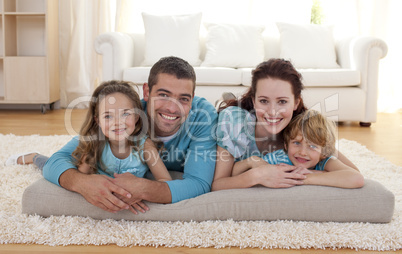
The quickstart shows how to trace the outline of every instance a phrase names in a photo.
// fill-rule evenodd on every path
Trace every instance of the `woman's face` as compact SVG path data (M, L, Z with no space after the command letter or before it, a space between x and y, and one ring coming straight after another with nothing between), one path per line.
M257 82L255 99L254 97L253 101L257 119L257 128L267 133L267 135L275 135L279 133L288 125L291 120L293 115L293 111L297 109L300 100L295 101L295 99L290 82L277 79L268 78L264 79L261 79Z

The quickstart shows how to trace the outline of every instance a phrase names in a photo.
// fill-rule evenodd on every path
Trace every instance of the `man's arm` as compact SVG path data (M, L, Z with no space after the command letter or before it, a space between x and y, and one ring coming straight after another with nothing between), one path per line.
M122 199L127 203L131 205L135 204L137 200L144 200L156 203L174 203L186 199L195 197L210 191L214 173L216 157L216 144L214 140L209 140L207 141L191 142L190 146L187 151L184 169L183 179L174 180L165 182L154 181L143 178L139 178L127 173L121 174L115 174L115 179L112 180L113 183L129 191L133 196L129 199Z
M117 193L122 196L131 196L131 194L122 188L112 183L111 178L101 175L96 175L94 174L90 175L84 174L78 171L73 163L72 153L77 147L79 142L78 137L74 137L71 141L58 151L52 155L46 163L43 169L43 175L47 180L68 190L77 192L83 196L90 203L107 211L114 212L124 209L128 209L128 205L116 197L113 193Z
M198 101L194 107L192 117L185 123L184 130L182 137L187 145L186 147L182 147L178 152L184 151L186 155L182 180L175 180L166 182L170 189L173 203L198 196L205 193L210 192L214 175L216 162L216 140L215 135L218 115L214 107L209 103L203 99Z
M191 119L187 119L180 133L173 139L165 143L165 147L169 152L168 159L164 160L165 164L170 170L181 169L184 161L184 170L183 179L179 179L165 182L154 181L125 174L115 175L114 183L124 188L132 194L132 198L128 200L124 199L128 204L133 205L138 200L144 200L157 203L174 203L186 199L195 197L210 191L214 174L216 158L216 142L214 135L217 119L217 113L213 106L205 100L198 98L195 107L197 108L192 108Z

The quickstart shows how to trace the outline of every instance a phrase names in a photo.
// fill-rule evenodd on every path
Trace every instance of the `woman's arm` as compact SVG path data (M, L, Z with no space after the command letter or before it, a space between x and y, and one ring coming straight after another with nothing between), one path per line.
M144 158L150 170L157 181L168 181L172 180L172 179L157 150L152 140L148 138L145 142L144 145Z
M252 168L255 168L261 165L265 165L268 163L261 158L257 156L252 156L248 158L241 161L236 162L234 165L232 173L232 176L235 176L240 174Z
M285 188L303 184L303 180L307 177L301 173L293 172L296 168L294 166L286 165L273 165L267 164L256 167L246 171L236 176L232 176L232 171L234 164L234 158L227 150L219 146L217 148L217 160L214 178L212 185L212 191L227 189L244 188L248 188L257 185L261 185L273 188Z
M364 186L364 178L362 174L356 169L349 166L345 164L337 158L332 158L328 160L325 166L325 172L320 171L316 173L309 174L303 184L312 185L317 185L330 186L342 188L360 188Z

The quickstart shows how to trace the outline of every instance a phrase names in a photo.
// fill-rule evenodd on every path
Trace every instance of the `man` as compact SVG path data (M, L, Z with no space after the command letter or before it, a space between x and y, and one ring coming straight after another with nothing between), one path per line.
M115 175L115 179L100 175L88 175L80 173L71 162L71 155L78 144L78 140L74 139L49 158L43 169L43 174L46 179L71 191L78 192L90 203L110 212L115 212L125 209L129 209L136 213L136 209L143 212L148 208L142 204L142 200L158 203L172 203L197 196L210 191L214 173L216 153L216 145L214 129L217 121L217 114L213 106L204 99L194 96L196 78L194 70L186 61L176 57L166 57L159 60L151 69L148 82L143 85L144 97L143 105L149 119L152 134L157 136L164 144L164 152L162 158L166 166L170 170L183 172L183 179L164 182L153 181L143 178L138 178L128 173L119 175Z

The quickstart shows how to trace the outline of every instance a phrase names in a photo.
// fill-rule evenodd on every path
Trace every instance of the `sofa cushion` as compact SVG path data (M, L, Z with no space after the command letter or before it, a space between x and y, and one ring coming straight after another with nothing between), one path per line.
M274 189L259 187L244 189L236 189L211 192L200 196L172 204L163 204L147 203L150 209L148 212L135 215L127 210L116 213L110 213L88 203L81 195L66 190L42 178L28 187L24 192L22 200L22 212L26 214L36 214L47 217L52 215L59 216L87 216L97 219L105 219L151 221L189 221L222 220L232 219L236 221L247 220L295 220L323 222L327 221L342 222L374 222L385 223L391 220L394 209L394 195L382 185L375 181L366 179L364 188L358 189L345 189L322 186L300 186L284 189Z
M137 84L142 84L148 82L149 73L151 68L152 67L132 67L124 69L123 74L123 80L127 80L133 82Z
M204 23L204 24L208 31L206 38L206 53L205 58L201 65L201 66L224 67L231 67L235 68L240 67L254 67L258 64L263 61L264 55L264 43L262 35L264 28L263 26L259 26L232 24Z
M302 74L303 78L303 84L307 87L342 87L357 86L361 84L360 76L360 71L356 70L348 69L297 69ZM252 74L251 75L252 68L242 68L242 84L246 86L251 86L251 82Z
M202 14L200 13L188 15L180 15L174 16L170 15L164 16L158 16L142 13L145 31L145 48L143 66L151 66L162 57L173 55L184 59L192 65L199 65L202 61L199 59L200 53L199 32Z
M238 69L233 68L219 67L194 67L196 75L196 79L197 85L240 85L242 81L242 71ZM149 72L151 67L133 67L129 68L126 68L123 73L123 79L131 81L138 84L142 84L148 81Z
M196 75L196 79L197 85L240 85L242 81L242 71L238 69L233 68L221 67L194 67Z
M284 23L278 22L277 24L280 34L280 58L290 59L296 68L335 68L339 67L336 61L336 54L334 41L331 28L327 26L315 25L314 24L304 25Z

